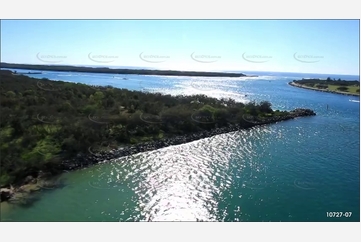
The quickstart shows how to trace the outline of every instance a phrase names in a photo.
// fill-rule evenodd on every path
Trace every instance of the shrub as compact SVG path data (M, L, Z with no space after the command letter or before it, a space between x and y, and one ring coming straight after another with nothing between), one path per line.
M348 87L340 86L342 87L338 87L337 90L342 91L348 91Z

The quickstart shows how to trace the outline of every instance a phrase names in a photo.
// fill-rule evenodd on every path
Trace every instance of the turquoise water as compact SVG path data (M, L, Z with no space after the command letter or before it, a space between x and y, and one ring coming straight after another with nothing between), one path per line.
M46 190L35 195L33 204L25 207L2 204L2 220L7 221L193 221L201 220L206 221L360 221L360 109L359 98L307 90L292 87L286 84L294 79L312 77L327 77L328 75L277 73L250 73L261 75L256 78L216 78L119 75L76 73L47 72L41 75L29 75L36 77L99 85L109 85L136 90L153 91L174 94L185 94L202 93L216 97L231 97L239 101L267 100L272 103L274 109L287 110L300 107L310 108L316 111L317 115L251 129L219 135L185 144L156 150L118 159L81 170L66 173L57 178L64 182L65 186L58 189ZM335 218L326 218L326 212L352 212L351 217ZM353 76L330 76L332 77L352 80L360 78Z

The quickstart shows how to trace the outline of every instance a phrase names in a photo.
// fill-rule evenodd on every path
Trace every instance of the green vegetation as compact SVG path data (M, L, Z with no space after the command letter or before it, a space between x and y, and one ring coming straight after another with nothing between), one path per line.
M354 81L347 81L339 79L338 80L329 78L323 80L321 79L310 79L294 80L293 82L306 88L322 90L337 93L344 93L348 94L359 95L360 82L356 80Z
M0 177L0 185L16 184L28 175L37 176L39 170L55 174L60 171L61 161L75 156L81 152L87 153L89 148L95 144L104 148L112 146L135 144L141 142L158 140L179 135L192 134L196 132L227 126L231 123L236 123L245 128L251 127L250 123L241 118L246 114L261 117L275 117L287 115L286 111L273 111L269 102L243 104L231 100L210 98L203 95L189 96L175 96L140 92L114 88L110 86L102 87L95 87L82 84L31 78L21 75L15 75L9 71L0 71L0 91L1 97L0 110L1 114L0 133L1 170ZM204 124L203 120L212 120ZM103 141L108 144L99 144Z
M4 63L0 63L1 68L18 69L23 69L43 71L53 71L76 72L103 73L118 74L126 74L149 75L156 75L179 76L193 76L216 77L242 77L246 76L245 74L235 73L208 72L183 71L159 70L148 70L140 69L142 70L128 69L112 69L104 67L100 67L96 68L90 67L65 66L57 65L38 65L22 64Z

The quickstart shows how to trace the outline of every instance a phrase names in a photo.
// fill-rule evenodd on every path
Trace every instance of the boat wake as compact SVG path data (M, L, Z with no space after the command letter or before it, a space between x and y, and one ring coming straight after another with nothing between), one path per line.
M351 100L351 99L348 101L353 102L360 103L360 101L358 100Z

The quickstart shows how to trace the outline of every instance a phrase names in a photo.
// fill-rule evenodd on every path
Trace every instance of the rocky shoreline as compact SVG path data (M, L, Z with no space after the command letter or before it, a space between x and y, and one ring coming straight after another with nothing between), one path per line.
M288 84L292 86L306 89L311 90L323 92L333 93L338 94L350 96L355 96L359 97L361 95L357 94L350 93L338 91L326 90L315 88L309 87L295 83L296 82L289 82Z
M146 142L115 149L108 151L103 151L91 154L79 154L72 159L63 161L61 167L63 171L70 171L83 168L102 162L143 152L155 150L169 146L182 144L205 138L211 137L217 135L236 131L262 125L270 124L293 119L298 117L315 116L315 112L309 109L295 109L285 116L273 117L262 121L254 119L254 120L247 119L248 124L250 125L245 128L237 124L230 124L226 127L218 128L208 131L204 131L192 134L163 139L158 141ZM44 179L44 174L39 175L37 178L29 177L26 178L22 185L17 188L11 187L1 189L1 201L11 200L12 197L19 192L27 191L28 192L36 191L44 187L45 185L49 187L56 186L56 184L51 184Z
M13 185L15 186L10 185L9 187L3 188L0 189L0 202L8 201L13 204L27 205L30 200L34 198L32 195L41 190L48 190L56 188L62 186L58 182L54 182L50 174L47 174L40 171L37 177L28 176L24 180L20 185Z

